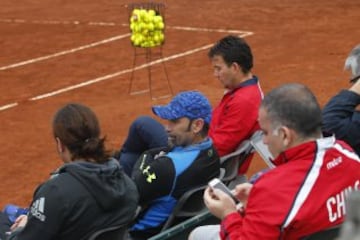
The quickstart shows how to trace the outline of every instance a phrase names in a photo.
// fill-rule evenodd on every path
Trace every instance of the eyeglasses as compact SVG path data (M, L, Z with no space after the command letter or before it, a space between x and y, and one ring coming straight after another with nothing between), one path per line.
M357 76L356 76L350 79L350 83L355 83L360 79L360 75L359 75Z

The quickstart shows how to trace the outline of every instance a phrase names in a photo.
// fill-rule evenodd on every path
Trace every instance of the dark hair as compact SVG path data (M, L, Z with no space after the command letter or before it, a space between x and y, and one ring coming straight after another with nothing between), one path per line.
M60 139L63 144L67 147L72 155L72 160L81 159L86 160L92 159L99 163L102 163L108 160L109 156L108 152L105 149L105 138L100 138L100 129L98 120L94 112L89 108L80 104L73 103L63 106L55 115L53 121L53 132L54 136Z
M269 92L264 98L261 105L261 108L265 108L273 127L277 125L284 125L296 131L301 137L310 137L315 136L321 131L322 119L322 115L320 107L315 97L309 88L301 84L292 83L283 85Z
M222 56L226 64L229 66L233 63L237 63L245 74L251 70L253 66L253 56L250 47L244 39L237 36L230 35L225 37L220 40L209 50L208 54L209 58L213 58L216 54Z
M200 133L202 137L206 137L208 135L209 127L209 123L204 122L203 128L201 129Z

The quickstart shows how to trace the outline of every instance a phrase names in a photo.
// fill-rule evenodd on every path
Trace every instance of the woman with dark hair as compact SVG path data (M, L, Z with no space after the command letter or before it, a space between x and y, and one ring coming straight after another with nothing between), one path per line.
M10 239L37 239L48 240L52 239L75 240L88 239L94 232L107 227L130 223L134 218L138 201L138 194L135 184L125 175L117 160L111 158L104 145L105 139L100 137L100 129L98 120L92 109L80 104L68 104L59 110L55 115L53 121L53 131L57 151L64 164L56 171L52 175L50 179L38 187L35 193L28 215L21 215L11 227Z

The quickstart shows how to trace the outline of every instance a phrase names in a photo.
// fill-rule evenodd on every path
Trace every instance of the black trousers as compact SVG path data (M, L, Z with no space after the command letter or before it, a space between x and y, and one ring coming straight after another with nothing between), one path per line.
M10 228L12 224L6 215L2 212L0 212L0 240L5 240L6 238L6 232L10 231Z

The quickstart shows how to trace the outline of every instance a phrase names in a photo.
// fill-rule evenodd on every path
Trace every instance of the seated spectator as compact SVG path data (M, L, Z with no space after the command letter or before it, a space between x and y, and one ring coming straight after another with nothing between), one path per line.
M250 46L242 38L230 35L225 37L217 42L210 50L208 55L211 60L214 70L214 74L219 80L226 90L224 95L217 107L213 110L209 133L220 156L223 156L235 151L242 141L249 138L259 127L257 120L257 114L263 94L257 77L252 74L251 70L253 66L253 58ZM138 118L130 127L128 136L120 152L120 161L127 173L129 174L135 162L143 151L151 148L165 146L167 145L167 136L166 132L160 123L155 122L148 118ZM245 173L249 166L252 154L242 165L239 171L240 174Z
M323 127L324 131L335 134L336 138L346 141L356 152L360 156L360 112L358 108L360 101L360 81L358 81L360 78L360 45L352 50L345 63L345 69L351 70L352 74L350 82L354 84L347 90L342 90L327 103L323 109Z
M157 234L173 210L179 198L187 191L198 186L205 185L211 179L218 176L220 171L220 164L218 155L214 147L211 139L207 136L211 113L211 107L207 99L200 93L196 91L187 91L180 93L174 97L168 105L153 107L153 112L161 118L167 120L165 127L170 143L168 147L157 148L148 150L143 153L135 165L133 171L132 176L138 188L140 196L140 204L143 208L135 223L131 228L130 233L133 239L146 239L153 235Z
M286 84L275 89L265 96L259 111L259 124L264 133L263 140L275 158L274 163L276 167L263 174L254 184L246 183L237 185L233 194L242 202L243 207L236 206L233 199L220 190L207 188L204 194L204 200L210 212L222 220L221 225L214 225L198 227L189 236L190 240L207 239L297 239L342 223L345 215L345 197L350 191L360 188L360 159L345 142L337 140L333 137L323 137L321 130L322 121L321 116L321 110L315 97L308 88L300 84Z
M100 129L97 117L88 107L78 104L68 104L57 112L53 120L53 131L57 152L64 163L56 172L52 173L51 178L36 189L28 215L20 215L8 231L12 231L8 239L19 240L31 240L35 239L48 240L52 239L65 240L73 240L88 239L90 235L99 230L108 227L123 224L128 224L134 220L136 210L138 206L138 193L134 182L125 174L117 161L109 157L104 144L105 139L100 137ZM3 238L5 234L4 224L8 223L9 219L2 212L0 218Z
M209 135L213 140L216 148L220 156L226 155L236 150L236 149L242 141L248 139L259 127L257 120L258 111L263 95L258 79L251 71L253 64L253 58L250 46L242 38L235 36L227 36L217 42L210 50L208 55L211 60L215 76L221 83L226 90L224 95L218 106L214 108L210 125ZM249 166L252 155L240 166L239 174L245 173Z

